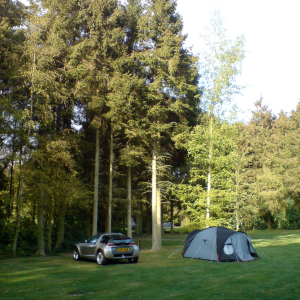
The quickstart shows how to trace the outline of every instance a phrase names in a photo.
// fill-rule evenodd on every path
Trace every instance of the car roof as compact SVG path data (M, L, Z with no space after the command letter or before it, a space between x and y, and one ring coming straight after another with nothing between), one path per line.
M116 235L124 235L121 233L115 233L111 232L113 233L99 233L99 237L101 235L113 235L111 234Z

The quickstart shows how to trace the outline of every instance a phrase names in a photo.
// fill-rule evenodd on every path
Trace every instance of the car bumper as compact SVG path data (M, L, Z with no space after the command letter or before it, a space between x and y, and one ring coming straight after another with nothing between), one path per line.
M121 252L119 253L114 250L117 249L113 247L105 249L104 252L104 256L109 259L124 259L137 257L139 254L139 250L138 246L135 245L130 247L131 248L129 252Z

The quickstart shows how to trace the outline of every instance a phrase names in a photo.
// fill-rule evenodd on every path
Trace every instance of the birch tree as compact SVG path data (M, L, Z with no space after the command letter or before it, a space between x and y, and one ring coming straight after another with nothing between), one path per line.
M203 37L205 48L204 52L200 55L199 66L199 70L202 76L201 77L200 85L202 86L203 93L201 101L202 106L207 112L209 117L206 124L202 126L208 126L210 136L213 136L214 126L214 117L223 118L230 116L231 105L234 95L240 93L242 86L237 84L237 78L241 71L241 64L245 55L244 45L245 41L243 35L233 40L229 40L226 36L226 31L223 26L223 22L219 11L215 11L212 16L209 25L206 29L206 33ZM210 142L208 146L208 156L209 162L207 168L207 190L206 219L210 219L210 209L212 198L211 192L212 172L212 166L210 162L213 158L212 143Z

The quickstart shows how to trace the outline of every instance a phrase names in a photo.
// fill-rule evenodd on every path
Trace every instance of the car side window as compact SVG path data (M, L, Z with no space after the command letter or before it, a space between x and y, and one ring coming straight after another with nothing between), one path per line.
M104 243L107 244L109 240L109 236L105 235L107 236L103 236L100 241L100 243Z
M91 237L88 241L90 243L96 243L96 242L99 237L100 236L95 236Z

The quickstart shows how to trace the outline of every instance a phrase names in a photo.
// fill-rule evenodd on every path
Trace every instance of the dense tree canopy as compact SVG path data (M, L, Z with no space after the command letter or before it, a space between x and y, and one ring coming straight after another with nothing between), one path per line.
M153 251L161 248L161 222L171 221L182 225L182 231L216 224L238 229L261 228L300 228L299 149L300 105L290 114L282 113L276 116L259 100L248 124L243 124L228 118L228 105L241 88L236 83L244 53L244 38L228 41L217 13L212 20L213 32L207 31L206 41L209 51L201 54L199 59L184 47L183 24L174 0L124 0L65 1L49 0L31 1L28 8L17 1L5 0L0 3L0 225L0 253L34 253L44 255L51 251L72 248L73 244L98 231L121 231L130 235L153 232ZM136 221L136 231L131 231L131 218Z

